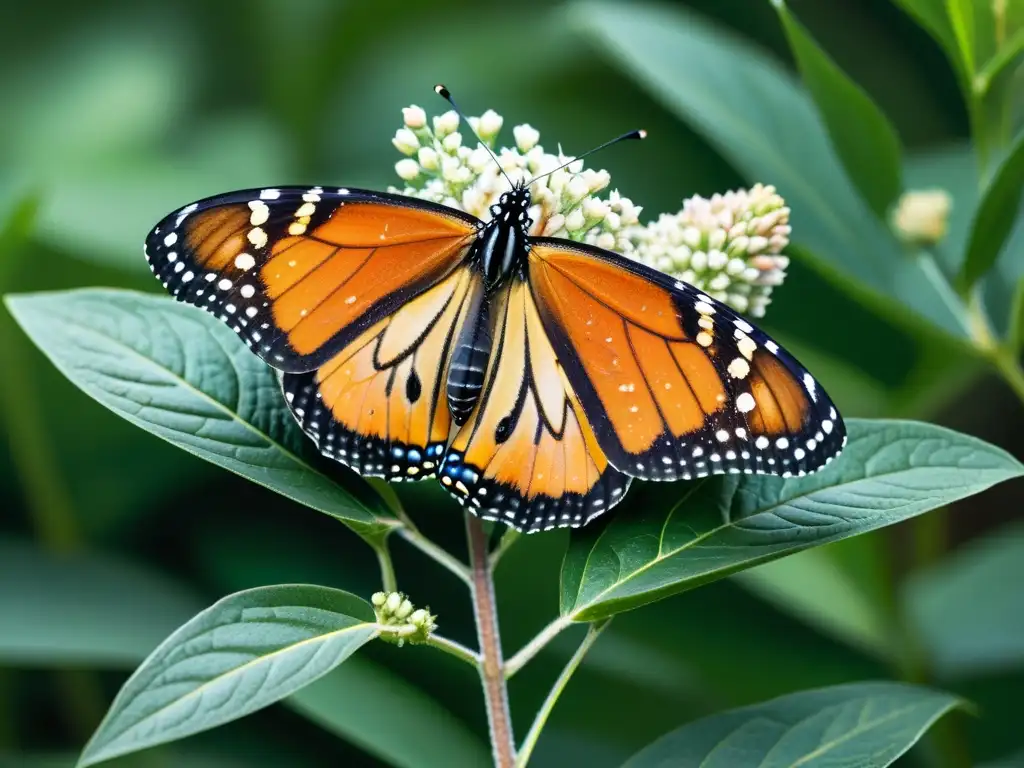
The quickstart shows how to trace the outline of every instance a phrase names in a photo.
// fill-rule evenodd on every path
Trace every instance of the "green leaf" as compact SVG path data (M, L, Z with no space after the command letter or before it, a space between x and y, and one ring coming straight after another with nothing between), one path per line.
M878 216L884 220L891 205L901 192L901 151L898 137L888 119L866 93L836 65L791 13L783 0L772 0L781 20L804 81L828 130L833 146L849 177Z
M970 80L976 70L974 14L973 0L946 0L946 5L951 28L958 47L961 60Z
M664 105L699 133L750 181L775 185L792 210L793 240L814 267L845 290L857 295L869 293L880 310L904 323L924 319L953 336L966 339L967 331L960 307L951 307L918 262L908 256L886 227L856 193L837 158L810 98L773 58L682 9L643 3L620 5L591 1L574 5L579 24L601 44L619 64Z
M0 666L65 667L80 665L123 668L134 666L156 647L163 638L198 610L200 603L184 589L152 571L112 558L93 554L53 555L28 543L0 540L0 657Z
M228 327L202 311L165 297L107 289L82 290L11 296L6 299L11 312L31 339L75 385L125 419L193 454L239 474L303 504L333 516L366 537L381 536L394 525L381 501L361 480L347 472L345 489L314 469L302 456L305 440L286 407L272 370L253 355Z
M997 78L1007 70L1017 65L1024 54L1024 26L1015 32L996 52L976 76L976 88L983 94Z
M642 488L646 498L634 502L632 515L610 515L605 522L574 532L562 567L561 612L576 621L592 621L649 603L784 555L886 526L979 492L999 482L1024 474L1024 466L1007 453L978 439L921 422L849 420L849 442L841 456L824 469L806 477L785 479L775 476L729 476L682 484L659 484Z
M1013 146L996 171L986 190L973 220L965 259L960 271L959 282L962 290L968 290L993 267L1021 212L1022 193L1024 189L1024 132L1021 132Z
M1024 525L1016 524L1001 529L953 554L930 570L916 575L907 585L903 597L907 612L915 624L937 673L947 679L995 673L1013 667L1024 667L1024 591L1014 586L1024 584Z
M820 630L882 659L890 657L893 638L884 608L869 597L857 582L831 557L829 546L804 551L749 570L736 576L743 586Z
M801 766L805 768L885 768L905 753L939 718L962 703L952 695L900 683L867 682L799 692L762 703L703 718L679 728L654 742L625 763L624 768L651 768L670 765L674 768L723 768L734 766Z
M245 716L286 697L335 668L379 632L371 607L346 591L306 585L283 585L243 591L222 599L177 630L154 651L124 685L105 718L81 754L79 768L204 731Z
M486 766L492 762L489 751L467 726L431 697L382 666L355 658L327 676L292 696L287 703L300 713L396 768L436 768Z

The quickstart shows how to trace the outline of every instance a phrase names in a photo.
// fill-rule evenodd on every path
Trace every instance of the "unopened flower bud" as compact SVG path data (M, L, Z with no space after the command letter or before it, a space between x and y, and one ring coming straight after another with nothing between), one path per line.
M397 592L392 592L387 597L384 607L385 611L390 614L394 615L402 602L403 596Z
M407 599L403 599L393 615L398 619L403 620L409 617L413 610L413 604Z
M607 215L610 209L606 202L594 197L586 197L581 206L585 219L595 221L602 221Z
M414 160L410 158L406 158L395 163L395 171L400 178L406 181L413 181L419 176L420 170L419 164Z
M443 138L442 145L447 152L456 152L461 145L462 141L462 135L459 133L452 133Z
M449 110L441 115L433 118L433 125L435 134L441 139L457 130L459 125L459 115L453 110Z
M526 153L538 143L539 139L539 132L531 126L527 124L518 125L513 128L513 134L516 145L522 153Z
M438 154L433 147L421 147L417 154L417 158L420 165L425 169L431 171L436 171L439 165L438 158Z
M397 130L392 142L396 149L406 155L410 156L416 153L419 148L419 142L415 134L407 128L401 128Z
M426 124L426 115L423 109L415 105L402 109L404 125L412 130L423 128Z
M941 240L946 234L949 216L952 206L952 199L948 192L940 189L908 191L901 196L892 215L892 223L898 235L905 241L922 244L934 244Z
M480 138L486 141L494 139L501 130L503 123L503 117L494 111L489 109L480 116L477 129Z
M578 176L574 176L567 184L567 192L570 199L574 201L581 201L589 192L589 185L583 179Z
M387 599L388 595L384 592L375 592L371 597L371 602L375 607L379 608L384 605Z
M583 229L586 224L585 217L580 208L576 208L569 213L565 218L565 223L566 229L570 232L577 232Z

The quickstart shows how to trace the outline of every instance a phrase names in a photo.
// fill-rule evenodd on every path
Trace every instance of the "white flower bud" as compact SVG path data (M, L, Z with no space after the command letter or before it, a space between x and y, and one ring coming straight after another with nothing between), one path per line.
M730 286L731 282L730 278L726 275L722 273L718 273L708 283L709 288L714 291L724 291Z
M755 255L766 249L768 245L768 240L764 237L756 235L750 238L747 250L750 255Z
M708 245L709 249L719 250L722 249L726 242L727 236L727 232L721 228L716 228L708 235Z
M726 254L719 250L711 250L708 252L707 269L714 271L720 271L725 267L728 261L728 258Z
M725 267L726 273L734 277L743 273L747 267L743 259L733 258L728 261Z
M708 265L708 255L705 251L693 251L691 258L691 268L699 272L704 271Z
M597 238L595 244L599 247L608 250L615 250L617 245L615 236L610 232L602 232Z
M406 155L410 156L416 153L420 145L416 136L412 131L407 128L401 128L397 130L392 142L396 149Z
M668 256L660 256L655 261L655 266L660 270L667 273L671 273L675 268L674 260Z
M387 597L384 607L385 611L390 614L394 614L398 609L402 603L403 597L399 592L392 592Z
M453 110L449 110L441 115L433 118L433 125L435 134L441 139L457 130L459 125L459 115Z
M574 201L580 201L589 193L589 186L583 179L578 176L574 176L568 183L567 188L568 197Z
M439 165L438 158L438 154L433 147L421 147L417 154L417 158L420 165L425 169L431 171L436 171Z
M620 215L613 210L610 210L606 215L604 219L605 225L611 230L616 231L621 228L622 224Z
M551 236L565 227L566 220L564 215L560 214L555 214L549 218L545 224L543 231L543 236Z
M489 109L480 116L477 129L479 135L481 139L488 140L493 139L500 132L503 125L503 117L494 111Z
M387 598L387 594L383 592L375 592L371 597L371 602L375 607L379 607L383 606Z
M395 171L400 178L406 181L412 181L418 177L420 172L420 166L416 161L410 158L406 158L395 163Z
M423 624L430 614L424 609L417 609L410 615L408 620L410 624L417 625Z
M522 153L527 152L535 146L539 140L539 132L528 124L517 125L513 129L513 134L516 145Z
M700 230L696 227L691 226L684 229L682 235L682 240L686 245L695 250L701 246L702 242L702 235Z
M733 293L728 295L727 302L733 308L740 312L746 312L749 305L749 300L747 297L740 294Z
M459 133L451 133L442 140L442 145L447 152L456 152L461 145L462 141L462 135Z
M412 106L402 109L404 125L411 129L418 129L423 128L426 124L426 115L423 109L415 105L410 105Z
M581 207L585 218L589 220L600 221L604 219L610 211L608 204L606 202L594 197L588 197L584 199Z
M413 604L407 599L403 599L394 613L395 617L401 620L407 619L413 611Z
M588 184L589 190L592 194L604 189L610 184L611 178L609 172L603 169L598 171L589 171L585 176Z
M466 162L467 166L476 174L480 174L492 164L491 158L488 152L481 146L477 146L470 154Z
M565 225L568 232L577 232L583 229L586 225L585 217L580 208L574 208L565 218Z

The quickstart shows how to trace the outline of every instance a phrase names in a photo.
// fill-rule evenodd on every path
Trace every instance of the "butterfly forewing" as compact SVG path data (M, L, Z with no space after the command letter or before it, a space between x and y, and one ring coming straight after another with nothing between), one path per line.
M311 371L327 361L363 332L450 273L463 259L478 222L472 217L435 204L360 190L293 187L234 192L194 203L164 218L146 239L146 256L155 274L176 298L203 308L230 325L258 355L279 370L295 372Z
M805 474L829 463L845 443L845 429L828 395L805 369L769 337L727 307L692 287L616 254L565 240L534 240L529 263L530 284L542 318L562 365L611 464L631 476L654 480L673 480L729 473Z

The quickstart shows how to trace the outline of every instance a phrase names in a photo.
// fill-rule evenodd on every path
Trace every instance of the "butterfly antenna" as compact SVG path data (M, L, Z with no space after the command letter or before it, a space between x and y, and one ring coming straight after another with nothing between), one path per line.
M587 151L580 155L569 160L555 168L536 177L527 182L525 186L528 187L537 181L546 177L584 158L620 142L628 140L641 140L646 138L647 134L646 130L642 129L637 129L621 135L598 146Z
M467 125L474 136L493 159L499 170L509 183L512 188L516 186L501 165L497 157L488 144L482 140L473 127L469 120L457 105L446 86L439 84L434 87L436 93L447 101L465 124Z

